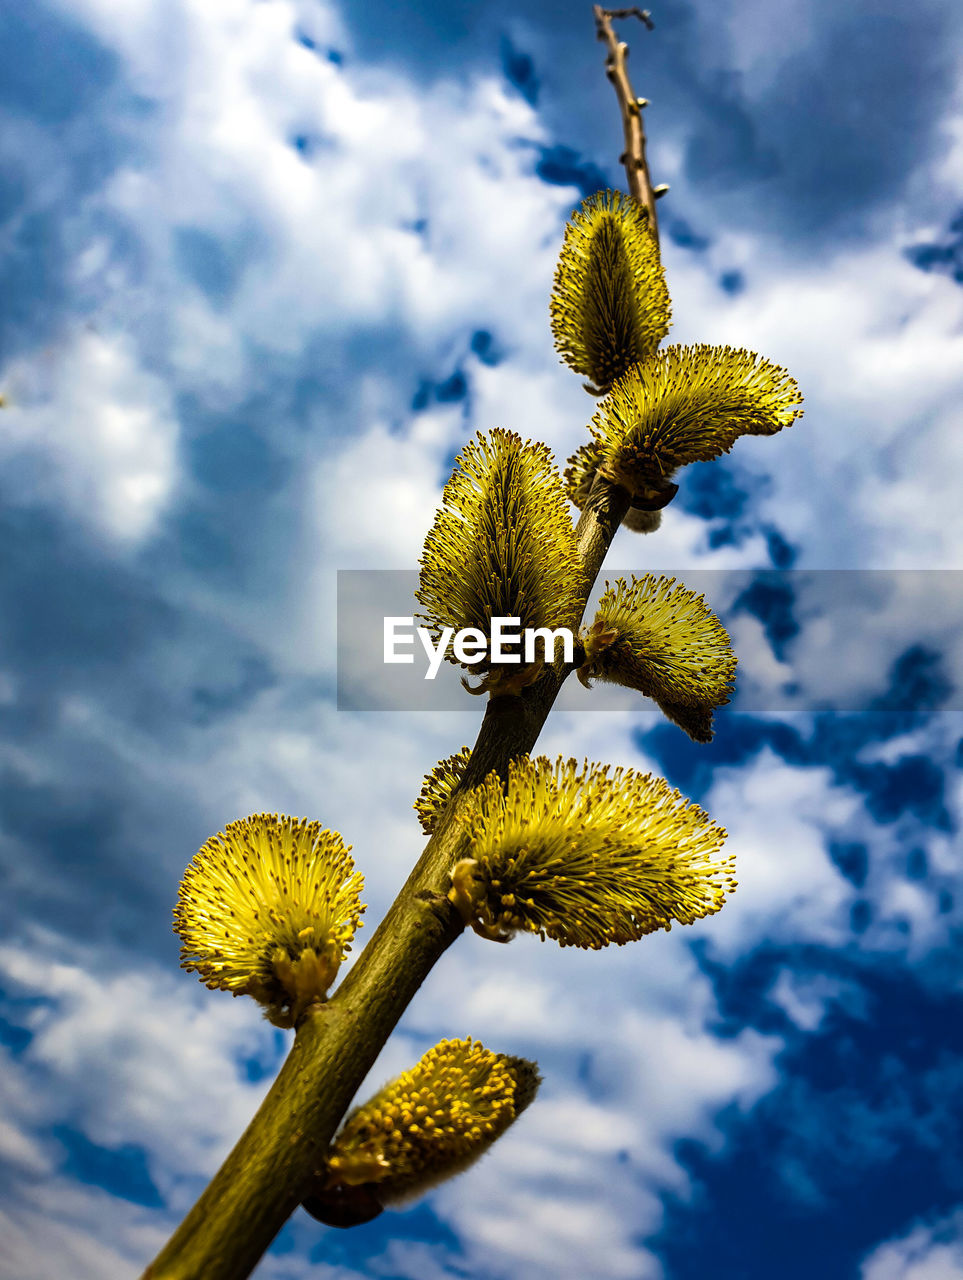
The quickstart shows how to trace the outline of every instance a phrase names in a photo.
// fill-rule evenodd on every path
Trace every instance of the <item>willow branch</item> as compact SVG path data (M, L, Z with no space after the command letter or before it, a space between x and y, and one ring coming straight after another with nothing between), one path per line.
M462 781L403 888L355 964L330 1000L310 1008L298 1025L292 1049L259 1110L229 1156L156 1260L147 1269L142 1280L244 1280L323 1171L329 1141L403 1012L440 957L465 928L447 896L451 868L463 853L465 836L459 817L471 789L493 770L504 776L511 760L530 752L566 678L574 668L560 659L520 695L491 698ZM598 474L576 529L577 548L586 583L586 600L629 503L629 494ZM627 150L638 162L628 169L630 190L648 208L655 227L654 198L648 181L638 104L630 139L629 110L625 109ZM608 13L595 9L599 33L611 41L611 75L619 93L632 96L624 70L624 46L615 45Z
M626 68L626 61L629 51L627 43L617 41L611 20L636 16L651 30L653 25L649 13L637 8L614 10L608 10L596 5L594 11L598 39L604 41L607 47L606 74L615 89L623 122L625 148L619 160L625 167L629 193L647 209L650 224L657 241L659 236L655 194L651 181L646 157L646 140L641 112L647 100L637 97L630 82Z
M402 1013L439 958L463 930L463 923L447 898L451 868L461 855L464 837L457 815L467 799L467 790L493 770L505 775L510 760L531 751L571 666L559 662L519 696L490 699L461 787L398 897L331 1000L310 1010L297 1029L294 1045L265 1100L238 1143L160 1255L145 1272L142 1280L244 1280L322 1171L326 1150L343 1116ZM575 533L586 582L592 584L629 503L628 493L598 476Z

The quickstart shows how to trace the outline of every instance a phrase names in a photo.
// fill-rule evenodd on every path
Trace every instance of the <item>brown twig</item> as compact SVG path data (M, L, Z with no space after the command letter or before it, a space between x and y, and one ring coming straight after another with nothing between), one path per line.
M650 31L654 29L654 24L649 10L642 10L637 7L633 7L623 9L606 11L608 18L621 19L635 16L639 18Z
M615 88L623 123L625 148L619 161L625 166L629 193L648 210L649 222L657 241L659 236L655 192L652 186L646 156L646 141L641 111L647 100L637 97L629 80L626 68L626 59L629 51L627 44L618 41L612 26L612 20L637 16L650 31L654 25L648 12L637 8L609 10L595 4L594 11L598 38L607 44L606 74Z

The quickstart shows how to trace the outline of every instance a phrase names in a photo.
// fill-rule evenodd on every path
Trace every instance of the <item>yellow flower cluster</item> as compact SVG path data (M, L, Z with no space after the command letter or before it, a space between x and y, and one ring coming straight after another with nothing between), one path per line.
M727 633L718 618L707 608L703 596L675 584L675 579L648 575L629 584L621 578L602 595L593 623L584 636L585 660L577 675L586 687L595 678L635 689L654 700L666 714L700 742L712 739L712 709L728 703L737 662Z
M741 435L771 435L792 423L801 413L798 386L784 369L744 349L698 345L669 347L632 368L615 385L589 425L596 441L604 474L634 495L659 486L680 466L716 458L729 450Z
M320 823L261 813L230 824L204 844L187 869L180 885L174 927L182 941L181 966L196 971L207 987L251 995L265 1007L265 1015L277 1026L292 1026L309 1005L325 997L360 922L363 880L339 834L320 828Z
M715 858L727 833L660 778L624 769L585 765L580 771L575 761L520 758L511 764L506 785L494 773L473 794L468 820L471 835L466 857L453 869L450 899L480 934L505 941L518 929L591 950L634 940L676 922L687 924L718 910L735 886L733 860Z
M420 793L413 807L417 812L422 829L428 835L432 834L439 818L446 808L454 789L464 772L471 754L471 749L465 745L460 752L438 763L425 778Z
M571 369L590 378L595 385L591 390L603 395L635 363L652 355L669 328L670 303L656 240L649 226L645 209L631 197L609 189L587 198L568 223L556 271L550 307L551 323L557 349Z
M562 483L546 445L522 441L515 433L496 429L487 437L481 434L462 451L443 495L443 504L425 541L417 597L436 644L444 628L477 630L489 637L492 617L518 617L522 628L575 628L582 610L584 581ZM476 674L488 673L483 687L495 691L516 692L539 674L541 664L513 664L494 668L486 657L468 668Z
M563 476L568 498L579 510L583 510L588 502L592 487L601 462L598 446L593 442L581 446L569 460ZM652 533L660 527L662 515L661 509L652 510L629 507L622 519L623 526L636 533Z
M496 1054L471 1039L443 1040L427 1052L417 1063L350 1115L332 1143L327 1159L328 1187L375 1184L374 1193L382 1205L408 1199L468 1167L495 1141L530 1102L540 1081L535 1064L520 1058Z

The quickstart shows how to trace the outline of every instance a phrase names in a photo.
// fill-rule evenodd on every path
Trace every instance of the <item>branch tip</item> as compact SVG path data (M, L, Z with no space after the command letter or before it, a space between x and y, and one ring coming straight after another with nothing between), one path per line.
M606 76L613 83L622 116L625 146L620 162L625 167L629 192L648 212L652 229L658 244L658 228L655 207L656 196L653 191L645 156L645 135L641 117L641 108L649 101L636 95L630 83L626 69L628 45L617 40L612 24L613 19L638 17L650 31L654 25L648 11L637 8L610 10L596 4L594 11L598 38L604 40L609 48L606 63Z
M596 19L598 23L603 19L622 19L632 17L637 17L649 31L653 31L655 25L650 12L637 7L615 10L604 10L599 6L595 6Z

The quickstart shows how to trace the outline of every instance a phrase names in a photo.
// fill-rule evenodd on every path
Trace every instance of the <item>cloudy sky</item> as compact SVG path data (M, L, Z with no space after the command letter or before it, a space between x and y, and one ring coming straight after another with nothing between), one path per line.
M584 438L592 402L554 354L546 306L563 225L582 196L622 181L620 125L586 2L227 0L8 0L0 17L0 711L0 1276L5 1280L124 1280L154 1255L240 1133L280 1064L290 1036L181 971L170 919L180 874L201 843L230 820L261 810L309 816L343 833L366 877L369 933L422 847L411 805L426 769L473 738L479 711L339 712L336 697L336 570L412 570L455 452L475 430L501 426L547 441L562 462ZM952 1280L963 1277L963 1013L958 825L963 794L963 509L958 500L963 444L963 12L949 0L658 1L654 33L626 23L636 90L647 97L653 180L672 186L660 208L676 341L743 344L790 368L806 396L806 417L775 439L743 439L725 461L689 468L656 536L619 535L607 562L618 570L668 569L705 584L740 653L740 692L710 746L696 746L642 702L602 713L574 706L549 721L544 750L660 772L728 828L741 888L718 916L608 953L574 953L526 937L500 948L469 934L442 959L371 1074L374 1088L444 1036L477 1035L491 1048L538 1059L545 1081L538 1100L481 1165L413 1207L344 1233L295 1215L257 1271L266 1280L463 1279L729 1280Z

